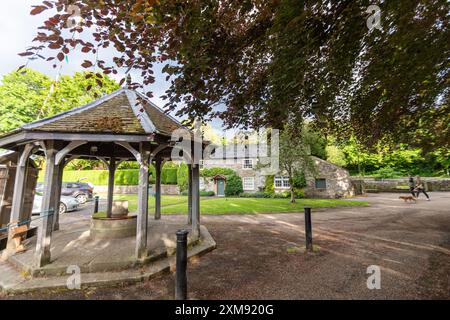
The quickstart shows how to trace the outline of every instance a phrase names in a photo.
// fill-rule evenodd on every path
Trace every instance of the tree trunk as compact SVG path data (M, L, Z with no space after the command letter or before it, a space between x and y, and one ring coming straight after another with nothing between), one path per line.
M295 203L296 199L295 201L295 193L293 188L291 188L290 192L291 190L291 197L290 201L291 203Z

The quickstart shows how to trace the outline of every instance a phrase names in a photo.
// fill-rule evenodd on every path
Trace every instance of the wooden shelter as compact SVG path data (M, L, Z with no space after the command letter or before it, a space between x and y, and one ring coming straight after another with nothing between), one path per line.
M179 147L179 137L188 138L190 148L182 148L181 154L188 163L189 173L188 221L192 226L192 237L199 237L200 232L199 173L199 165L194 159L194 150L203 150L203 142L193 139L194 134L173 118L166 114L142 95L132 90L122 88L91 103L54 116L27 124L0 137L0 148L16 151L18 155L10 221L23 221L23 216L26 179L26 168L30 155L34 153L44 155L46 162L43 199L37 234L35 257L35 267L41 267L50 262L50 249L52 232L59 229L58 205L60 201L63 167L74 158L91 159L101 159L109 168L109 181L107 201L107 216L111 215L114 185L114 173L119 162L135 160L139 163L139 180L136 243L135 254L137 259L145 258L147 251L149 165L153 162L156 169L155 206L154 219L161 219L161 168L164 161L172 158L173 150ZM178 130L183 132L174 135Z

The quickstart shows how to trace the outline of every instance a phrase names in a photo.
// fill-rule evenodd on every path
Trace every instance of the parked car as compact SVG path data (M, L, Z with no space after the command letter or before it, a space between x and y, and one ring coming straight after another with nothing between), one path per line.
M63 182L62 184L61 195L67 196L71 196L76 198L80 204L84 204L89 200L93 200L93 185L89 183L83 182ZM43 193L44 189L43 183L39 182L36 187L36 192Z
M59 208L59 213L61 214L63 213L77 210L79 206L79 202L78 201L75 197L69 196L61 196L61 198ZM42 200L42 193L37 192L34 198L32 214L36 215L40 214L41 210Z
M63 182L62 187L61 194L65 196L72 196L76 198L80 204L84 204L85 203L89 200L93 200L93 187L87 183L85 182Z

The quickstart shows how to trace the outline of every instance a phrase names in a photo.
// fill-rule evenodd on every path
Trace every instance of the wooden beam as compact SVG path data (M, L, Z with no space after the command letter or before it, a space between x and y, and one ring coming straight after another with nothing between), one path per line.
M139 260L144 258L148 255L147 248L147 239L148 217L148 180L149 164L150 152L145 150L141 142L139 153L139 175L138 198L137 221L136 247L135 252L136 258Z
M161 218L161 174L162 166L163 162L161 158L157 157L155 161L155 171L156 175L155 180L155 220L157 220Z

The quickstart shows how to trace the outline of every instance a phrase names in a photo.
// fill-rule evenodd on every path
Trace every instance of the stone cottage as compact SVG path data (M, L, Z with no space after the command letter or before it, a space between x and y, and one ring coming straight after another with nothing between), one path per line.
M201 161L201 168L229 168L235 171L237 175L241 177L244 191L250 193L264 190L265 180L269 174L257 163L268 162L262 156L257 144L243 144L241 145L229 145L216 147L209 157ZM337 198L353 196L354 194L353 188L348 171L331 163L316 157L312 156L316 170L314 174L310 173L305 175L307 186L304 190L306 196L320 198ZM213 177L202 177L200 180L200 189L206 191L214 191L217 196L224 196L224 190L226 183L226 177L222 175L218 175ZM274 188L275 192L280 192L289 191L290 188L288 176L282 172L277 172L274 177Z

